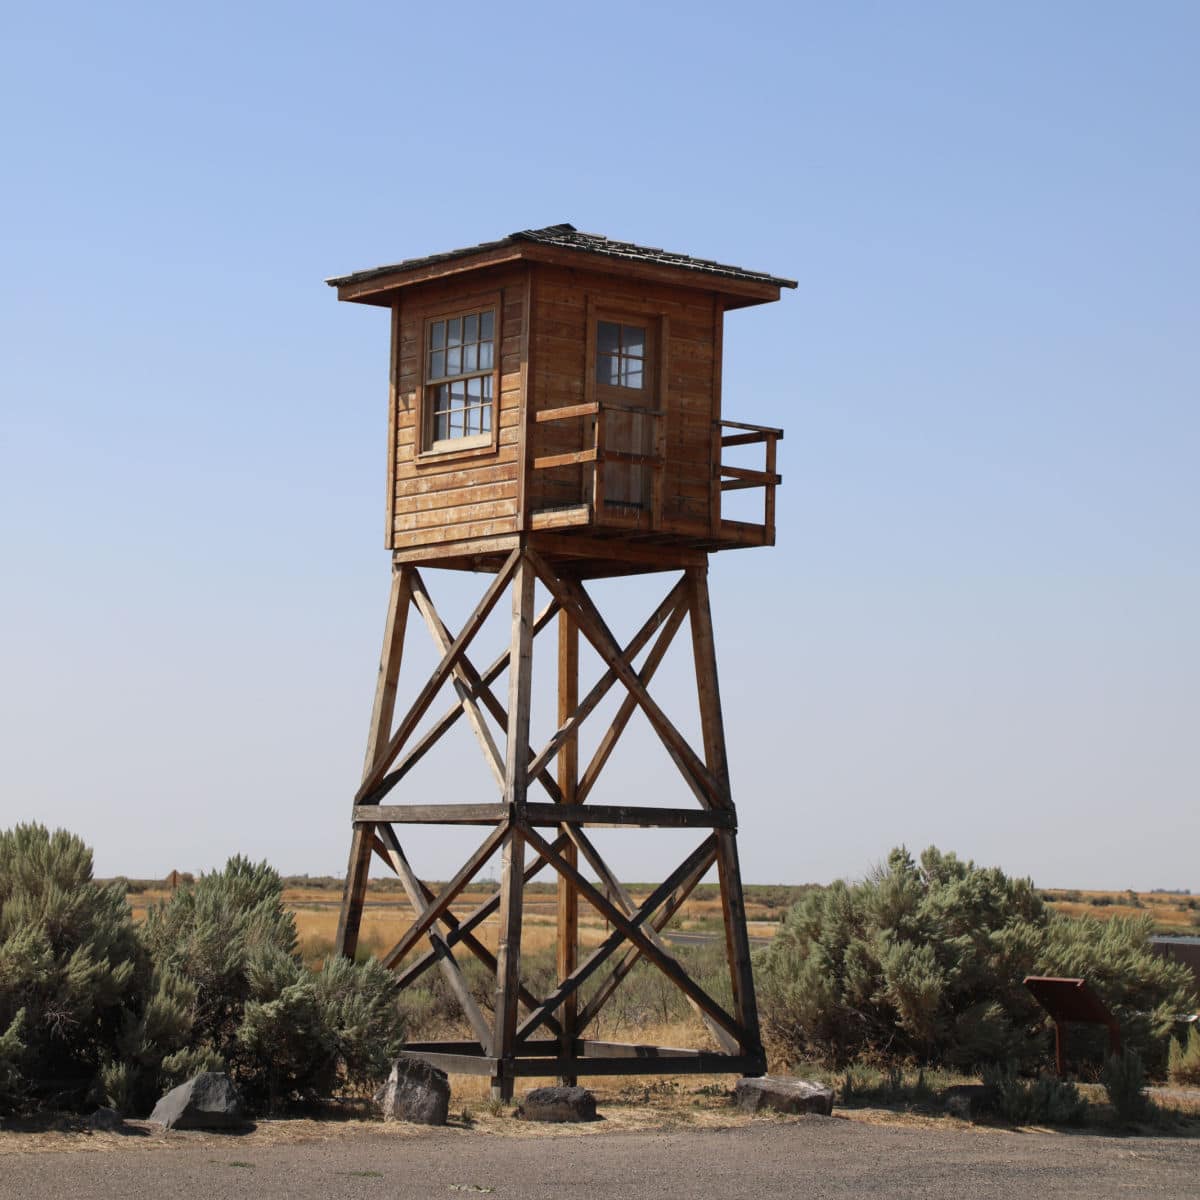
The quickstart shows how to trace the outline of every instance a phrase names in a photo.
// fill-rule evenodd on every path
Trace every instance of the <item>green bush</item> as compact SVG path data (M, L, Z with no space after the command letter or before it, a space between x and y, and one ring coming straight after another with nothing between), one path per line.
M298 955L294 916L283 907L283 883L273 868L235 856L222 871L206 874L148 913L143 934L156 967L192 991L193 1054L227 1066L241 1086L249 1103L274 1110L290 1102L329 1094L340 1087L361 1091L386 1076L388 1062L403 1042L394 977L374 961L359 964L328 958L320 972L309 972Z
M1081 1097L1075 1084L1045 1075L1035 1079L1022 1078L1015 1065L985 1068L982 1074L984 1084L993 1090L997 1112L1009 1122L1019 1125L1050 1125L1081 1123L1087 1111L1087 1101Z
M1136 1050L1126 1048L1120 1055L1112 1055L1107 1058L1101 1074L1101 1080L1110 1103L1119 1119L1128 1123L1144 1118L1149 1113L1151 1105L1145 1093L1146 1075L1141 1057Z
M1085 979L1119 1021L1123 1044L1138 1052L1147 1070L1159 1078L1166 1070L1170 1035L1178 1013L1191 1010L1195 1003L1193 975L1185 965L1152 953L1149 940L1155 929L1150 916L1118 917L1105 921L1090 916L1071 918L1055 915L1046 923L1037 968L1039 974ZM1100 1067L1108 1055L1108 1032L1101 1026L1071 1025L1069 1051L1073 1061Z
M280 879L270 867L234 857L225 868L181 888L150 913L140 931L134 926L121 884L101 886L93 881L91 853L78 837L33 824L0 833L0 1112L43 1104L72 1108L102 1099L125 1112L144 1113L161 1091L204 1069L230 1069L253 1104L277 1105L343 1088L362 1090L382 1078L402 1039L394 977L377 964L327 960L320 972L308 972L297 954L294 921L283 906Z
M1200 1028L1194 1023L1189 1026L1185 1040L1178 1041L1172 1038L1169 1051L1168 1076L1172 1083L1181 1086L1200 1086Z
M903 848L891 852L886 865L857 885L840 882L821 892L810 893L786 915L776 939L755 958L766 1030L793 1056L821 1059L836 1067L863 1056L890 1055L963 1066L1028 1056L1038 1011L1021 982L1037 961L1046 908L1028 880L1011 880L997 869L982 869L930 847L917 864Z
M1166 1034L1174 1014L1191 1006L1188 970L1150 953L1151 919L1143 917L1102 922L1094 918L1074 919L1051 913L1030 883L929 848L917 863L902 847L860 884L840 882L805 897L786 915L773 942L755 956L761 1008L767 1033L789 1057L816 1059L836 1068L863 1057L899 1058L966 1069L994 1061L1029 1067L1049 1053L1045 1016L1022 984L1027 973L1085 977L1120 1020L1125 1040L1152 1070L1165 1066ZM1104 1042L1094 1033L1072 1028L1072 1055L1103 1063Z
M62 830L51 833L42 825L26 824L0 833L0 1032L0 1105L9 1110L36 1102L83 1103L102 1069L120 1055L130 1016L141 1007L139 994L150 974L120 885L101 886L92 879L92 854L80 839Z

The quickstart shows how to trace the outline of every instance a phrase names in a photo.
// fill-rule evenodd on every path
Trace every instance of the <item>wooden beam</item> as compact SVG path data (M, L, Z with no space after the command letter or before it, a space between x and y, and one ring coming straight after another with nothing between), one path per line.
M498 891L458 921L448 909L442 919L451 927L446 939L447 946L452 949L458 942L463 941L498 908L501 899ZM397 987L402 989L413 982L438 960L437 951L429 951L408 966L397 972ZM531 862L526 864L523 874L523 883L527 883L549 864L541 855L535 855ZM564 850L570 847L565 835L561 835L553 844L556 850ZM491 969L495 973L494 957Z
M502 862L494 1020L490 1050L492 1056L500 1060L500 1069L492 1078L493 1095L506 1101L512 1097L511 1065L517 1019L517 995L520 978L524 840L523 829L516 824L525 807L528 783L529 737L532 678L532 628L536 574L526 553L516 563L512 592L512 627L509 674L509 695L504 786L504 798L510 810L510 835L505 842Z
M537 775L558 752L567 739L577 736L578 727L601 702L618 678L616 671L610 668L597 682L582 702L564 718L560 715L560 726L529 766L530 775ZM685 580L681 578L630 641L621 654L621 660L630 665L664 621L668 620L685 601Z
M535 803L526 805L525 818L532 826L573 826L713 829L733 827L733 815L730 811L647 806L565 805Z
M393 735L357 794L356 799L360 803L368 799L382 780L390 764L432 702L440 688L491 611L521 559L520 550L514 550L491 584L456 638Z
M375 766L391 731L410 597L410 570L403 567L393 571L375 694L372 708L363 774L365 778ZM356 954L369 871L372 838L369 829L356 828L353 833L344 891L335 938L335 953L353 960Z
M452 668L452 683L465 713L499 789L504 787L504 770L500 753L491 731L483 717L470 685L471 679L464 666L468 661L464 653ZM418 569L412 568L412 592L414 602L422 616L432 639L440 654L444 656L450 652L451 643L447 629L438 615Z
M581 632L591 643L607 666L614 670L641 707L697 797L704 806L718 806L719 790L706 768L670 720L648 693L633 669L623 662L616 642L585 590L576 582L559 578L531 547L526 552L546 587L577 620Z
M473 996L459 966L439 930L431 925L428 936L446 981L482 1047L486 1043L488 1024ZM387 858L400 879L409 901L418 918L435 907L437 903L415 874L389 826L380 826L387 848Z
M737 1023L715 1000L700 988L674 958L658 948L644 930L635 925L592 884L558 854L530 827L524 825L522 832L528 843L543 854L555 869L571 878L580 894L617 929L641 949L645 957L655 964L687 995L696 1001L703 1010L740 1041L746 1036Z
M506 839L509 833L509 822L505 821L490 833L484 841L432 903L424 906L420 899L409 898L418 912L417 919L396 945L381 958L383 965L390 969L395 967L416 945L428 932L457 896L470 882L484 864Z
M375 793L382 798L404 777L463 714L462 699L446 711L410 750L396 767L384 779ZM473 696L482 699L485 692L507 668L509 661L509 653L506 649L487 669L470 689ZM559 603L552 598L534 622L534 637L559 613Z
M706 761L721 790L721 805L732 813L734 809L732 798L724 730L706 569L688 569L693 650ZM718 832L718 871L721 890L727 952L735 1010L739 1023L751 1040L743 1043L743 1049L753 1054L762 1050L746 920L745 906L735 839L731 829Z
M370 804L356 806L354 810L354 820L356 824L369 824L375 822L386 822L400 824L477 825L497 824L508 816L508 806L502 803L486 804L379 805Z
M537 470L543 470L566 466L576 465L598 461L598 452L594 447L589 449L552 455L535 457L532 462L532 469Z
M598 410L598 406L596 402L563 406L540 410L536 415L536 422L541 423L552 422L595 415Z
M580 1034L594 1021L608 1000L626 976L641 959L641 953L638 947L630 945L606 978L591 996L587 1004L577 1017L577 1030ZM713 845L706 860L699 862L691 875L681 883L674 893L645 927L659 934L686 901L715 860L716 850ZM717 1045L737 1045L736 1041L722 1030ZM712 1023L709 1030L721 1028Z
M637 706L637 701L632 694L627 693L600 741L581 778L578 789L578 801L581 805L586 801L600 774ZM638 675L644 687L648 687L657 669L670 646L674 637L687 613L687 607L681 606L675 610L648 655Z
M558 637L558 721L561 729L579 708L579 632L569 614L562 611L559 618ZM579 936L578 927L578 896L570 880L558 874L556 905L556 967L559 980L567 979L578 967ZM575 806L579 764L577 727L560 742L558 749L558 784L563 803L549 807L562 811ZM567 1057L573 1052L579 995L573 992L562 1005L560 1031L562 1056ZM563 852L572 866L577 866L577 850L569 844ZM578 1080L573 1076L562 1076L559 1082L564 1086L573 1086Z
M595 872L611 898L628 913L636 911L633 897L608 866L596 848L581 830L564 826L564 831ZM726 1051L733 1052L741 1043L734 1038L698 1004L689 997L688 1002L707 1027L719 1046ZM712 847L713 853L706 855L693 855L687 862L704 860L706 864L701 871L701 875L711 866L715 853L716 843L710 838L700 845ZM647 930L647 935L655 946L664 954L670 955L670 950L651 923ZM705 817L713 814L700 813ZM688 889L695 886L694 881Z
M577 994L579 988L627 938L628 934L620 929L614 929L605 940L548 995L541 1005L533 1010L517 1031L517 1043L525 1041L568 997ZM699 862L707 860L710 864L715 847L711 836L678 866L664 882L654 889L642 904L634 907L628 914L628 929L641 929L657 909L683 881L693 873Z

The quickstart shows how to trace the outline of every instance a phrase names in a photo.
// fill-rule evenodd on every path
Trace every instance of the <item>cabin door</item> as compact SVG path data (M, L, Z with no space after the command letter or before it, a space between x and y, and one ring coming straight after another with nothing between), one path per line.
M604 451L606 455L653 456L655 452L657 399L653 325L645 319L615 320L599 318L595 330L596 362L596 398L604 408ZM637 461L606 459L603 468L603 500L606 511L651 512L653 468Z

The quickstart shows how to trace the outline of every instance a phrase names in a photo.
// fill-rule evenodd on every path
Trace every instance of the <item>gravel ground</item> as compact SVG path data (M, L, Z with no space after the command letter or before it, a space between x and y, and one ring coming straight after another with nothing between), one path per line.
M1200 1196L1200 1143L1194 1140L891 1126L833 1118L761 1120L735 1129L616 1132L574 1137L530 1131L521 1137L489 1136L453 1128L414 1131L412 1127L368 1125L336 1128L299 1140L178 1133L145 1137L79 1139L79 1149L24 1152L5 1133L0 1172L0 1197L27 1200L55 1197L254 1198L429 1198L492 1194L500 1198L669 1198L790 1196L821 1197L881 1196L961 1199L1150 1196L1160 1200Z

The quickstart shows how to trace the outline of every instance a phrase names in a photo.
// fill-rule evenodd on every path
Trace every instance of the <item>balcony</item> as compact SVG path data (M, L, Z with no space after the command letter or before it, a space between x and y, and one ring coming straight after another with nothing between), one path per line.
M706 439L701 434L674 456L668 451L665 411L598 401L540 411L535 417L536 427L570 422L579 435L555 441L578 444L579 449L534 456L531 464L534 495L542 498L532 513L531 527L536 530L567 530L584 526L599 536L616 536L625 531L647 541L683 539L704 550L775 544L775 489L783 480L776 470L776 447L784 432L780 429L725 420L715 422ZM727 492L762 489L762 521L732 519L724 500ZM763 445L762 467L738 465L725 461L727 449ZM553 480L553 487L539 487L541 480Z

